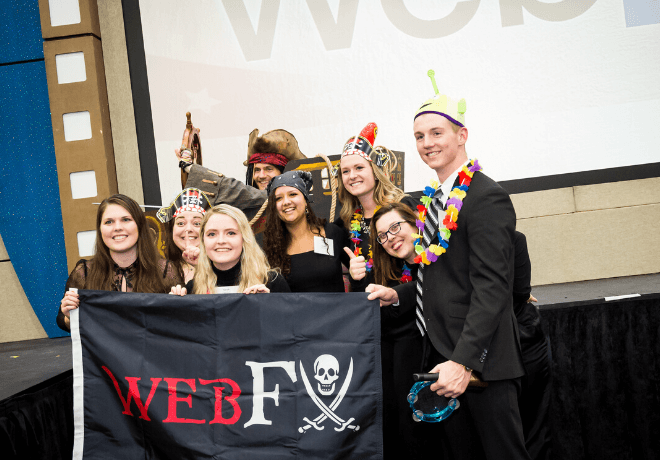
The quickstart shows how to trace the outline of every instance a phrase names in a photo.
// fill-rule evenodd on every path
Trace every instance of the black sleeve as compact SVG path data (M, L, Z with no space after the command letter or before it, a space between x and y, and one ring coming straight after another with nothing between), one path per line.
M84 289L88 268L86 259L80 259L68 277L65 287L65 293L71 288ZM65 316L61 310L61 304L58 308L58 313L56 319L56 324L63 330L70 333L70 328L66 325Z
M192 294L194 289L194 279L191 279L191 280L187 282L185 286L187 293L188 294Z
M374 278L373 270L367 273L366 276L360 280L354 280L349 274L348 276L350 284L350 288L351 292L364 292L368 285L374 283L375 279Z
M397 292L399 299L399 305L401 310L405 310L411 308L415 308L416 299L415 301L416 283L414 282L410 282L403 284L399 284L398 286L394 286L393 289Z
M531 291L531 263L527 247L526 238L523 233L516 230L514 240L515 250L514 269L513 294L514 312L518 317L522 307L528 301Z
M268 275L270 280L266 286L270 291L272 293L277 292L286 293L291 292L288 284L282 275L278 273L272 272Z
M409 195L405 195L401 200L400 203L404 204L410 208L413 212L417 213L417 205L421 204L419 200L414 198Z
M348 255L344 250L345 246L350 249L351 242L348 230L341 226L334 224L326 224L325 228L326 236L332 238L334 242L335 252L344 266L348 268L350 264L350 259Z

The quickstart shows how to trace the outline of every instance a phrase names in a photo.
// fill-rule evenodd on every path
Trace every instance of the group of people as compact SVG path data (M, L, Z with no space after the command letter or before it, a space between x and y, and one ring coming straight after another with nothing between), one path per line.
M426 454L449 458L550 458L548 416L550 380L547 344L531 294L531 269L524 236L515 231L515 213L508 194L483 172L477 160L468 160L466 150L465 103L437 93L422 105L414 117L414 134L421 159L437 173L437 180L425 188L421 200L414 200L390 182L392 155L385 147L374 147L378 127L372 122L345 143L337 171L341 212L336 222L328 222L314 214L311 173L297 170L282 172L288 161L304 157L293 135L281 129L258 136L258 130L251 132L248 149L248 174L245 184L194 163L187 145L175 150L182 170L188 175L185 189L156 215L169 227L165 258L160 257L140 206L124 194L105 198L97 210L96 251L91 261L79 260L68 280L57 318L57 325L69 331L69 313L80 305L74 288L153 293L187 294L297 292L344 292L343 266L347 268L351 291L368 292L369 299L381 301L381 352L383 383L384 455L389 458ZM412 373L430 371L440 374L430 388L440 396L460 399L460 410L438 425L414 422L406 397L413 383ZM263 240L258 242L253 227L263 225ZM488 384L473 390L468 384L476 379Z

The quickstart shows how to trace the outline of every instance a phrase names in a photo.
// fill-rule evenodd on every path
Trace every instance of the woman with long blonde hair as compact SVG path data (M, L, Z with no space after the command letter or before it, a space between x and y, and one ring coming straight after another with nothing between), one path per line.
M352 247L345 249L350 258L351 289L362 291L373 279L373 252L369 237L370 223L372 217L379 207L392 202L403 202L413 209L416 205L413 199L393 184L389 177L395 165L394 154L388 149L381 146L373 148L378 129L376 123L369 123L360 134L349 139L343 149L339 165L339 196L342 206L340 213L341 221L351 234Z
M205 294L229 292L247 293L290 292L288 285L280 273L270 267L262 250L258 245L244 213L235 207L225 204L220 204L206 212L200 228L200 255L194 278L182 289L179 285L171 290L173 294L184 295L188 292L195 294Z

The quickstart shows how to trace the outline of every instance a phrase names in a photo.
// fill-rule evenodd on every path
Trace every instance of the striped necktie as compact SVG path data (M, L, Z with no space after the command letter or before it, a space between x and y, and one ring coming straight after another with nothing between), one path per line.
M438 210L443 207L440 200L443 194L441 189L438 188L428 208L423 233L423 241L422 245L424 249L428 248L438 231ZM418 272L418 276L416 284L416 323L423 337L426 332L426 326L423 313L423 302L422 298L423 290L423 281L426 264L420 262Z

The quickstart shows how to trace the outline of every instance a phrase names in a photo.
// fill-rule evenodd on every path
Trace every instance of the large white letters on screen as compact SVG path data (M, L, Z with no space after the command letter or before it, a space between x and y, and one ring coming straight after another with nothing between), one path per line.
M326 50L334 50L350 47L354 31L356 21L358 5L358 0L340 0L339 4L337 21L335 22L328 4L326 1L305 0L310 11L318 30Z
M554 3L547 3L537 0L500 0L500 4L502 21L502 26L510 26L523 24L523 8L536 17L548 21L564 21L575 18L588 10L597 0L564 0Z
M656 83L660 62L648 57L660 54L660 19L631 20L644 12L635 0L320 0L218 0L192 3L186 15L177 15L177 0L140 0L140 6L162 197L166 202L180 190L178 162L172 153L184 128L186 111L192 111L193 121L204 133L206 167L238 179L243 179L248 134L256 127L263 133L278 127L292 132L306 155L339 153L346 139L372 120L379 125L378 145L405 152L406 191L421 190L434 175L418 156L412 131L412 116L420 104L434 93L426 72L433 67L440 92L467 100L468 156L477 158L492 178L503 181L656 163L659 143L653 133L660 122L660 88Z
M444 18L431 20L426 20L413 16L406 7L403 0L382 0L383 9L391 23L401 31L413 37L430 39L444 37L455 33L461 29L474 17L481 0L473 0L458 2L452 12Z
M274 0L262 1L258 24L256 26L256 31L253 27L243 0L222 0L222 2L245 57L247 61L262 59L270 59L278 14L280 4L280 0Z

